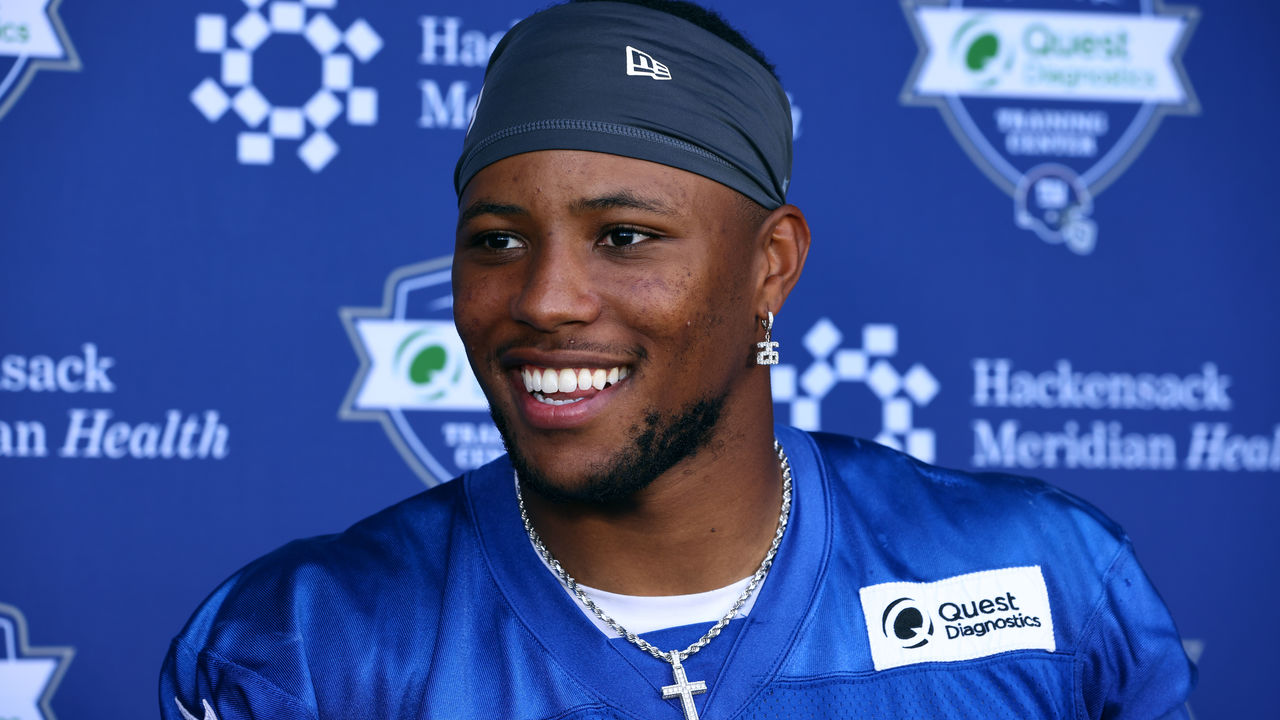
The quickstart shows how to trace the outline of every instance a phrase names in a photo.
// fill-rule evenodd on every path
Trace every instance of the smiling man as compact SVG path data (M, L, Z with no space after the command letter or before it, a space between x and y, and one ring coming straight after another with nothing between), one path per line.
M944 471L866 441L805 433L773 424L769 365L778 361L771 329L804 265L811 235L801 211L786 202L791 163L791 123L786 96L764 57L717 17L684 2L577 2L550 8L515 26L495 51L455 175L459 204L453 275L455 320L509 455L331 536L293 543L246 567L214 592L174 642L161 677L161 713L168 718L557 718L1148 718L1181 716L1194 674L1167 612L1116 526L1084 502L1032 480Z

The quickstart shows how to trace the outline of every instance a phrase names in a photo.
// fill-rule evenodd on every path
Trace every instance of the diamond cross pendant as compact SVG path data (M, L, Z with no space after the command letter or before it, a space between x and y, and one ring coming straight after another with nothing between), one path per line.
M675 684L662 687L662 693L664 700L679 697L685 720L698 720L698 716L693 700L693 695L706 693L706 681L689 682L679 656L679 651L672 650L669 654L671 661Z

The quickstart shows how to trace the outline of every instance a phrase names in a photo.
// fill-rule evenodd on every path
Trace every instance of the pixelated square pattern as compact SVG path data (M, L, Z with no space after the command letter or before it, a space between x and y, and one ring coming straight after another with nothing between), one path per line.
M925 462L933 462L936 454L935 434L931 429L915 427L916 409L927 406L940 391L940 385L936 378L923 364L915 363L903 374L893 362L899 351L898 328L893 324L875 323L864 325L861 334L861 347L841 347L846 336L828 317L818 319L802 336L802 345L813 360L804 368L784 362L771 368L772 395L774 403L790 406L789 423L799 428L812 431L822 429L821 403L841 383L862 383L881 404L881 428L875 439L882 444L904 451ZM787 349L779 348L785 360Z
M200 13L195 18L195 47L198 52L218 55L217 79L207 76L191 92L188 99L209 122L216 123L231 110L247 130L236 135L236 157L244 165L273 165L279 141L298 142L297 157L311 170L318 173L336 157L340 148L328 130L343 116L350 126L373 126L378 122L378 95L375 88L356 86L356 64L370 62L381 50L385 42L364 18L357 18L343 31L328 14L337 7L337 0L243 0L247 10L233 22L220 14ZM320 85L301 108L277 106L254 85L255 51L279 34L301 35L318 55Z

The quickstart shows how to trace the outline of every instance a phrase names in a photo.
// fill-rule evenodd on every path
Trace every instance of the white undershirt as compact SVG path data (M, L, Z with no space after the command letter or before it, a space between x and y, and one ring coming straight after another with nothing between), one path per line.
M618 594L592 588L579 583L579 587L607 614L623 627L637 634L697 623L713 624L721 619L749 583L752 575L727 586L702 593L665 596L639 596ZM543 564L583 613L601 631L610 638L622 637L601 620L561 583L544 559L535 549L535 553ZM747 617L760 592L759 586L735 614L735 618Z

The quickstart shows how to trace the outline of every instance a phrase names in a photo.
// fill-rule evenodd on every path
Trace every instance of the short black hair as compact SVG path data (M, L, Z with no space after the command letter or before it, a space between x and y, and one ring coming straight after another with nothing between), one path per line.
M761 50L754 45L740 32L731 26L718 12L684 0L569 0L573 3L608 1L625 3L649 8L681 18L719 37L745 53L756 61L773 75L775 79L779 79L775 66L766 57Z

